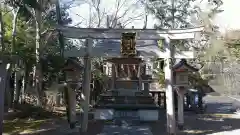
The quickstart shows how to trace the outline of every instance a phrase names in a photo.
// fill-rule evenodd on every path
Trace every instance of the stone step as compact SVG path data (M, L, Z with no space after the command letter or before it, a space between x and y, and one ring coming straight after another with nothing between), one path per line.
M105 101L100 101L96 104L102 105L111 104L119 105L124 104L139 105L143 104L144 105L149 105L156 104L152 101L143 101L129 100L124 100L126 101L120 100L113 100L115 101L111 100L107 100L109 101L103 100Z
M121 98L108 97L106 98L105 96L104 98L100 98L99 102L100 101L102 101L106 103L109 102L124 103L132 103L130 102L137 103L141 103L139 104L144 103L154 103L154 99L150 98L126 98L128 97L124 98L125 97Z
M158 109L156 110L160 109L158 105L154 104L97 104L94 108L109 109L125 110L134 110L145 109L149 109L151 110Z
M154 121L158 120L159 116L159 112L158 108L142 108L138 107L134 110L127 108L122 108L122 110L118 108L95 108L94 119L97 120L117 120L126 119L130 120L147 121Z
M100 96L99 104L154 104L154 99L152 97L148 96L102 96L101 98Z

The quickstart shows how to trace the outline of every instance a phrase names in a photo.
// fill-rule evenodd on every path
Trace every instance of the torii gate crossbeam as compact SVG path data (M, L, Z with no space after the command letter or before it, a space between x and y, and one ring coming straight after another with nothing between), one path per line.
M89 107L88 107L90 91L90 87L91 57L95 55L91 53L91 49L93 44L92 39L121 39L122 33L129 33L133 32L137 33L136 40L156 40L163 39L165 42L164 48L166 53L165 57L166 61L165 69L164 67L165 72L166 94L167 106L166 111L167 109L167 130L169 134L176 134L176 130L175 109L173 102L173 86L172 79L173 81L172 68L172 59L174 55L170 45L170 41L176 39L191 39L195 37L195 33L203 31L203 27L192 28L186 29L162 30L150 29L111 29L89 28L80 28L64 26L58 26L57 29L62 33L64 37L68 38L83 39L87 39L85 47L86 47L85 65L84 74L84 82L83 87L85 96L84 111L84 115L82 123L82 127L81 132L85 133L87 130L88 119L88 115Z
M165 37L167 37L171 39L190 39L194 38L194 34L195 32L199 32L203 30L203 27L199 27L186 29L177 29L169 30L165 29L161 30L153 29L118 29L98 28L81 28L65 26L58 26L57 29L61 31L64 37L70 38L83 39L89 38L98 39L121 39L121 34L124 33L130 33L134 32L137 33L136 38L138 40L154 40L165 39Z

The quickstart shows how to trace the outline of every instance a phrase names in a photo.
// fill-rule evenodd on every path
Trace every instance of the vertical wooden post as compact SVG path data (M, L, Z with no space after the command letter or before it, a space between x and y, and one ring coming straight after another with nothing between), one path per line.
M82 122L81 129L81 133L83 133L83 134L87 132L88 124L88 118L89 104L90 90L91 74L91 53L92 43L93 45L92 39L88 38L85 42L86 42L86 56L84 58L84 73L83 84L83 88L85 99L83 105L83 110L84 112Z
M181 131L183 129L184 121L184 94L182 89L179 89L178 96L178 127Z
M112 63L112 71L111 69L112 73L112 77L111 84L111 89L114 90L115 88L116 72L115 68L116 70L115 66L116 65Z
M141 62L138 66L138 70L139 84L139 91L142 91L142 75L141 71L142 65Z
M164 45L166 53L168 54L167 57L166 59L165 57L165 66L164 71L165 69L165 74L166 92L166 103L167 121L167 130L170 135L175 135L176 133L176 127L174 103L173 92L173 86L172 82L173 78L172 67L172 52L170 44L170 40L167 36L165 39L165 45Z

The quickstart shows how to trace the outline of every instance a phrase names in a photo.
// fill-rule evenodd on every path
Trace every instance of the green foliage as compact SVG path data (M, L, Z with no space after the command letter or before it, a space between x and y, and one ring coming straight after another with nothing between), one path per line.
M36 1L38 0L7 0L3 1L9 6L15 9L18 8L19 8L19 12L20 16L22 16L25 20L29 20L30 18L34 17L32 13L32 10L30 9L35 9L42 10L41 5Z
M223 3L222 0L216 0L212 1L208 1L210 2L208 3L214 5L214 8L210 10L206 11L200 11L202 10L197 11L199 15L200 19L202 23L201 23L204 27L204 40L208 41L204 44L202 44L203 48L202 53L201 61L214 61L218 59L225 59L225 58L230 56L228 48L225 45L225 43L219 30L217 26L213 23L216 16L218 14L224 10L222 10L220 8Z
M173 28L171 27L178 28L183 28L190 27L191 25L191 23L187 20L189 20L188 18L192 13L193 15L193 11L191 8L191 2L196 1L194 0L174 0L174 7L172 7L172 2L168 0L160 0L156 1L152 1L154 2L150 4L148 6L150 13L154 14L159 23L155 24L155 27L160 29L169 28ZM173 15L174 12L174 17ZM174 20L174 25L173 23Z
M161 50L163 50L164 46L163 40L158 40L158 45Z
M17 26L16 43L16 47L13 53L13 54L17 55L23 60L26 65L29 65L30 68L33 63L35 58L34 55L34 40L33 33L26 31L27 30L33 30L33 28L26 25L26 21L22 20L22 18L19 18L18 21ZM5 53L10 54L11 52L12 34L12 28L13 30L12 22L13 16L9 10L11 9L6 9L3 11L4 29L5 33L4 37L4 41L6 48Z
M154 62L153 70L154 68L153 73L158 79L159 83L163 88L165 84L165 76L163 68L164 68L164 60L162 59L157 59L159 58L151 60ZM159 65L160 62L160 67Z
M155 1L148 6L149 11L158 19L158 23L154 26L159 29L168 28L181 28L192 27L198 25L203 25L205 28L203 35L200 35L200 39L193 41L186 40L170 42L176 47L176 51L181 50L185 50L186 48L193 47L197 50L198 56L194 63L197 62L207 66L207 61L212 61L216 60L229 58L231 57L231 53L229 49L226 45L224 41L221 37L217 27L213 24L215 16L219 13L223 11L220 7L223 3L222 0L214 0L204 1L211 5L212 9L208 9L208 11L202 11L201 8L197 5L194 7L190 4L196 0L174 0L174 5L172 5L172 1L162 0ZM199 80L209 81L213 76L206 76L206 74L202 75ZM163 76L161 71L158 72L160 81L164 82ZM193 16L197 16L196 22L193 22ZM234 49L236 53L239 50Z
M102 73L103 59L101 58L94 58L93 57L92 62L93 67L92 72L94 76L94 79L96 79L100 81L101 83L105 83L107 77L105 73L103 71Z
M165 85L165 75L163 71L162 70L158 72L158 77L159 75L158 79L159 77L159 85L160 83L163 88Z
M225 45L229 50L230 53L234 60L239 60L240 56L240 31L238 30L230 30L229 32L228 30L223 38Z
M56 11L55 9L50 9L52 10L48 10L48 12L45 17L45 18L43 19L48 20L46 24L53 26L55 26L57 22ZM61 7L61 14L60 12L61 16L62 21L61 19L61 21L62 25L66 25L72 22L72 20L69 16L69 13L65 11L67 10L67 9L63 7L62 9Z
M38 9L44 11L42 15L41 39L42 41L39 52L40 52L40 59L42 67L45 80L49 80L53 76L58 76L64 62L60 55L60 46L58 42L58 34L55 30L55 26L57 22L56 17L56 10L50 4L46 3L40 7L36 1L37 0L24 0L20 1L14 0L8 0L4 2L9 5L4 10L3 15L5 33L4 40L6 48L6 53L10 54L11 50L12 36L12 19L13 21L12 9L20 8L17 23L16 45L13 53L21 58L24 62L24 66L31 71L32 67L36 64L35 47L35 34L36 36L35 27L35 22L32 9ZM71 19L65 8L63 8L61 14L63 20L63 24L71 23ZM67 46L71 46L71 42L67 42Z

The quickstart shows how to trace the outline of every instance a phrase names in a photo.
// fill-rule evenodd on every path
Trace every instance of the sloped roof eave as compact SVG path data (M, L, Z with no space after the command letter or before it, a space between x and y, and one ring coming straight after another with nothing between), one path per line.
M189 69L196 72L200 70L192 66L187 63L186 59L181 59L181 61L174 65L173 68L175 70L183 66L184 65Z

